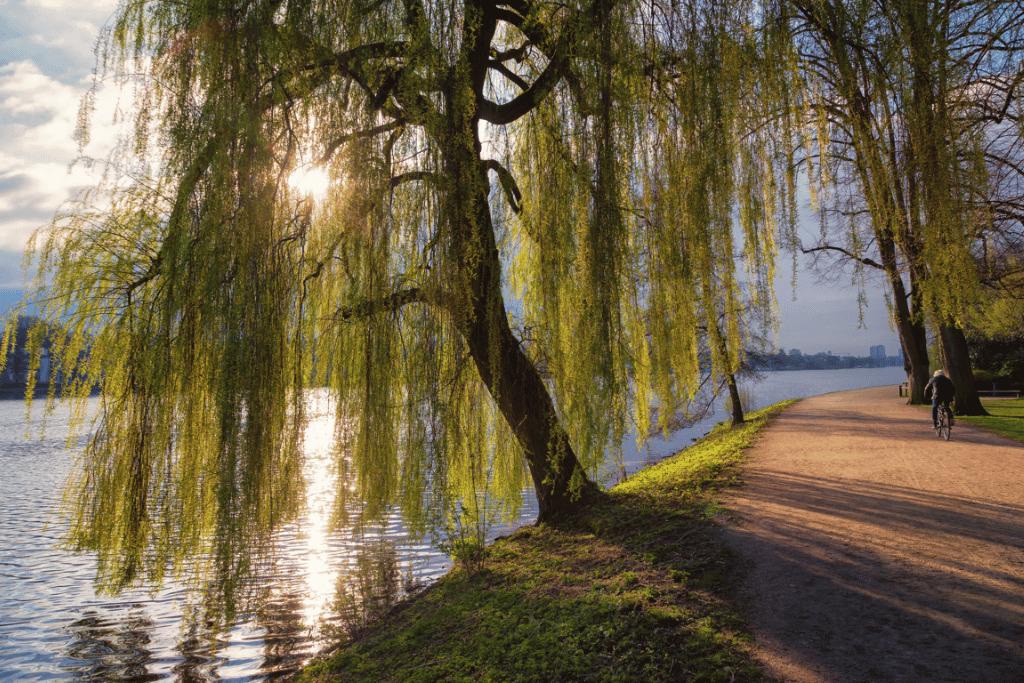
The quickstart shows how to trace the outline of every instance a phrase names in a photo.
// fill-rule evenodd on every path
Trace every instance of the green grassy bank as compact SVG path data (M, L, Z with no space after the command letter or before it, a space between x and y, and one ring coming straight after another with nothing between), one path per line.
M1024 441L1024 399L1016 399L1012 400L1002 399L987 400L983 399L982 402L985 408L990 414L989 416L975 416L957 418L1019 440Z
M747 424L734 428L723 425L685 451L643 471L599 499L580 517L565 523L522 528L487 547L482 566L471 571L460 565L427 589L393 608L382 618L359 630L354 637L298 674L296 680L305 682L348 681L454 682L463 681L697 681L748 682L766 680L747 656L748 635L725 596L734 557L713 534L717 491L736 482L735 466L746 458L745 451L771 418L794 401L787 401L749 415Z

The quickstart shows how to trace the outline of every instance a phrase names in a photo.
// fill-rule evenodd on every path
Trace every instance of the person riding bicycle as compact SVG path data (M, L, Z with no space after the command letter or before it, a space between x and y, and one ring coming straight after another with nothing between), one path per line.
M924 397L932 400L932 413L933 427L937 427L938 423L938 411L940 404L944 407L952 426L953 418L950 403L956 393L956 388L954 384L945 374L943 370L937 370L924 389Z

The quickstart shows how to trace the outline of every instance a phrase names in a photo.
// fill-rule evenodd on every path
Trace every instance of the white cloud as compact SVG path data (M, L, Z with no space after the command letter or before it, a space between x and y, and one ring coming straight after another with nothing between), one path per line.
M117 6L117 0L76 0L75 9L77 14L93 15L102 17L110 14ZM39 8L56 12L66 12L68 8L67 0L27 0L22 4L28 8Z
M0 0L0 175L0 252L20 253L33 230L50 221L62 204L94 181L82 167L67 171L79 152L74 137L80 100L90 85L95 59L93 48L101 27L113 17L119 0ZM116 95L111 87L98 92L98 109L87 155L103 158L112 147L117 135L110 123ZM9 284L9 259L0 259L6 266L0 267L0 284Z
M112 18L118 0L81 0L71 3L61 0L4 0L0 5L0 25L4 29L0 34L0 65L29 60L38 65L43 73L59 78L65 82L75 82L89 73L95 61L93 47L100 28Z
M65 84L45 74L30 60L0 66L0 138L4 141L0 151L0 249L21 249L34 230L49 221L62 204L94 181L83 167L77 166L69 172L69 168L79 153L74 136L80 99L90 86L88 79L72 85ZM116 130L111 121L118 94L114 88L103 88L97 92L97 107L90 144L84 151L88 156L105 157L116 139Z
M119 0L78 0L72 4L63 0L0 0L0 177L0 310L19 298L23 275L20 265L25 242L34 230L50 221L63 203L94 182L81 167L67 173L78 152L74 136L79 104L88 87L95 60L93 48L101 27L112 17ZM100 92L100 115L95 118L97 124L88 153L103 157L115 138L110 119L112 92Z
M59 114L67 110L69 105L76 99L76 90L56 82L39 71L35 64L29 61L20 61L0 67L0 107L13 117L21 117Z

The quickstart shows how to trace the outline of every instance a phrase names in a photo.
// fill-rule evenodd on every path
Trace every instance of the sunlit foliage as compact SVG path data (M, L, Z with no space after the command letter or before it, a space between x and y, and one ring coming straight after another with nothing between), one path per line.
M759 108L785 95L786 71L758 57L751 4L713 0L673 3L639 0L458 2L406 0L147 2L125 2L102 43L102 75L129 81L139 102L126 143L108 168L108 180L37 236L35 256L47 317L62 319L75 334L59 361L71 365L88 339L88 360L78 374L102 385L102 413L69 493L72 547L99 551L101 584L114 588L185 569L222 576L225 586L268 560L270 533L302 505L303 390L327 384L337 397L338 520L356 511L371 519L399 506L412 528L422 530L440 506L483 493L513 510L531 479L543 520L571 511L596 490L586 472L598 472L631 427L648 434L652 402L668 417L693 391L702 363L722 375L742 362L741 301L769 311L777 225L793 225L792 173L767 130L748 130ZM330 175L327 191L314 197L286 180L311 164ZM209 548L212 566L195 568L186 558ZM714 334L707 357L698 353L700 335ZM68 390L84 396L87 381Z

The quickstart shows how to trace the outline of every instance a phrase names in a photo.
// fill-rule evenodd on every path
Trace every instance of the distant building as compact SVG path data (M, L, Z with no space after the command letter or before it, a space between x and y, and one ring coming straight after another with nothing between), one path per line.
M48 350L44 348L41 353L40 364L38 372L38 381L45 383L50 383L51 365L51 359Z
M886 356L885 349L884 345L879 345L875 346L870 346L870 357L874 359L885 360Z

